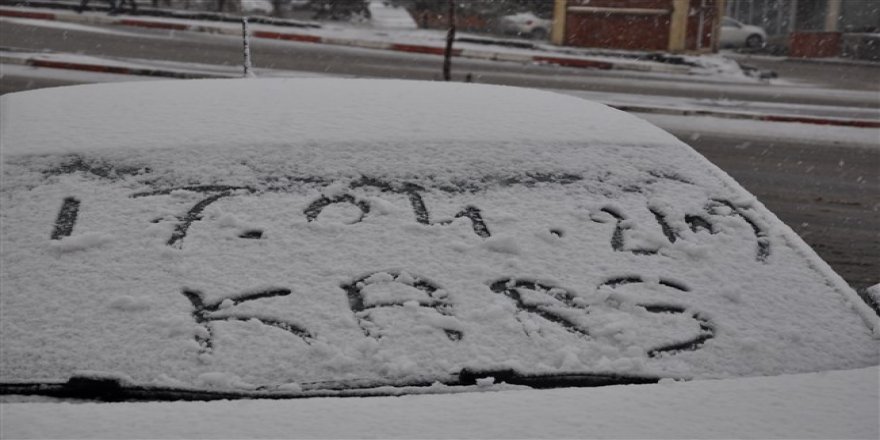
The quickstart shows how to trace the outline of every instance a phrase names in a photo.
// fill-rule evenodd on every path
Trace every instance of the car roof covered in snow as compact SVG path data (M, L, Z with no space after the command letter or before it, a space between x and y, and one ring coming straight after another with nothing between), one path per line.
M526 89L480 85L376 80L284 79L179 81L70 87L2 96L2 265L0 380L6 393L53 392L61 396L108 383L131 398L164 396L293 396L454 391L496 386L560 386L767 375L865 367L877 364L876 316L822 260L746 190L683 143L638 118L585 100Z
M68 87L11 94L3 97L3 155L154 148L179 148L301 144L309 141L328 142L412 142L438 141L604 142L625 145L675 144L673 136L623 113L586 100L522 88L470 84L390 80L286 79L262 79L255 83L232 80L187 81L179 83L149 82Z

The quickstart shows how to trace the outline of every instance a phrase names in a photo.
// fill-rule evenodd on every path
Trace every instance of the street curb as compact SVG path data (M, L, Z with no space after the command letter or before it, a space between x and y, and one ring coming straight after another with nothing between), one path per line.
M880 69L880 62L860 60L853 60L834 58L809 58L785 57L785 60L791 62L807 64L816 64L840 66L852 66L874 68Z
M752 59L768 61L774 62L779 61L786 61L794 63L845 66L875 68L880 69L880 61L870 61L854 59L838 58L806 58L757 54L735 53L728 53L724 55L738 62L747 63Z
M30 59L25 63L30 66L37 67L51 68L106 73L142 76L172 78L179 79L192 79L217 77L212 75L160 70L149 68L136 68L117 66L111 66L83 63L46 60Z
M743 112L736 112L694 109L683 109L663 107L654 107L626 104L605 103L610 107L627 112L657 114L680 116L705 116L729 119L751 120L769 122L801 123L817 125L837 126L861 128L880 128L880 121L876 120L835 118L831 117L819 117L796 115L773 115Z
M0 12L0 16L6 16L14 18L40 19L47 20L55 20L56 15L52 13L37 12L29 11L12 10L6 9L2 9Z
M452 55L456 57L496 61L505 61L525 63L548 64L573 68L607 70L628 70L633 71L688 74L689 69L682 66L650 66L627 63L617 63L596 59L539 55L527 55L505 52L496 52L467 49L454 49ZM58 14L46 12L26 11L0 6L0 16L19 18L39 19L88 24L99 24L198 32L233 35L238 35L241 31L232 28L206 25L197 25L149 20L144 18L110 17L91 15ZM257 30L252 32L252 38L270 39L332 45L384 50L440 56L444 55L444 47L413 44L407 44L333 37L325 37L308 34L275 31Z
M103 73L168 78L185 79L228 78L227 76L156 69L107 65L92 63L50 60L34 58L24 58L0 56L0 64L10 64L23 65L38 68L48 68Z

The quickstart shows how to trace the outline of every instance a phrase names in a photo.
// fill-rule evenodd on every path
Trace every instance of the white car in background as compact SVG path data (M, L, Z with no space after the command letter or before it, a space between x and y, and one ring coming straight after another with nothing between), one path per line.
M272 14L274 9L272 2L269 0L247 0L241 2L241 9L243 13L257 14L268 15Z
M744 24L730 17L724 17L721 24L720 41L721 47L729 47L740 48L742 47L754 49L763 47L767 41L767 35L765 30L758 26Z
M673 136L636 117L590 101L537 90L476 84L357 79L237 79L136 82L52 88L0 96L0 285L0 438L74 438L513 437L769 437L877 438L878 316L810 247L732 178Z
M516 14L504 16L499 19L499 25L502 32L510 34L535 39L546 39L550 34L553 20L541 18L530 12L524 12Z

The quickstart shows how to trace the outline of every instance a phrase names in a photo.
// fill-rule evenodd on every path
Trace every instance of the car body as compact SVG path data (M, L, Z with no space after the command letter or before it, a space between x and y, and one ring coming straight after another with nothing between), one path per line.
M536 39L545 39L549 37L552 24L552 20L541 18L530 12L523 12L515 14L503 16L499 18L499 26L502 32L509 34Z
M581 99L533 90L473 84L339 79L237 79L152 82L65 87L3 96L0 280L0 380L6 429L49 435L67 420L87 421L61 435L114 436L199 436L206 430L221 436L269 435L286 436L418 435L421 420L436 417L432 437L473 432L510 437L521 424L572 438L590 427L576 421L552 426L528 405L551 409L549 402L569 402L575 412L588 402L607 402L584 390L537 390L607 385L623 409L640 393L659 410L668 403L665 385L690 382L673 393L682 402L749 387L746 406L764 390L791 390L823 379L817 375L777 388L752 377L853 370L821 388L845 390L815 404L817 408L842 402L864 412L877 392L853 385L877 371L877 316L803 241L730 177L673 136L633 116ZM517 420L494 431L461 431L483 423L475 407L487 408L486 416ZM57 400L149 401L143 404L72 407ZM870 417L866 423L847 424L846 434L871 432ZM150 421L162 415L186 416L167 426ZM386 396L336 404L342 396ZM785 428L797 428L804 418L786 419ZM255 401L310 398L302 403ZM165 402L233 399L240 402ZM714 389L708 379L730 379ZM398 424L386 421L415 412Z
M258 14L269 15L273 13L273 3L269 0L248 0L250 1L241 2L241 8L243 13L254 13Z
M730 17L724 17L720 29L720 41L721 47L748 48L753 49L760 48L767 44L767 35L765 30L758 26L744 24Z

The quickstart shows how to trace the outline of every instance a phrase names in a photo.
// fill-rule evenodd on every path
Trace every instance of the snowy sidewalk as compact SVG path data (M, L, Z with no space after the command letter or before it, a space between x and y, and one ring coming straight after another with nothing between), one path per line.
M707 116L719 118L771 122L791 122L824 125L866 128L880 128L880 111L874 109L850 107L778 103L699 99L668 96L653 96L585 91L557 90L557 92L576 96L602 103L614 108L632 113L642 113L677 116Z

